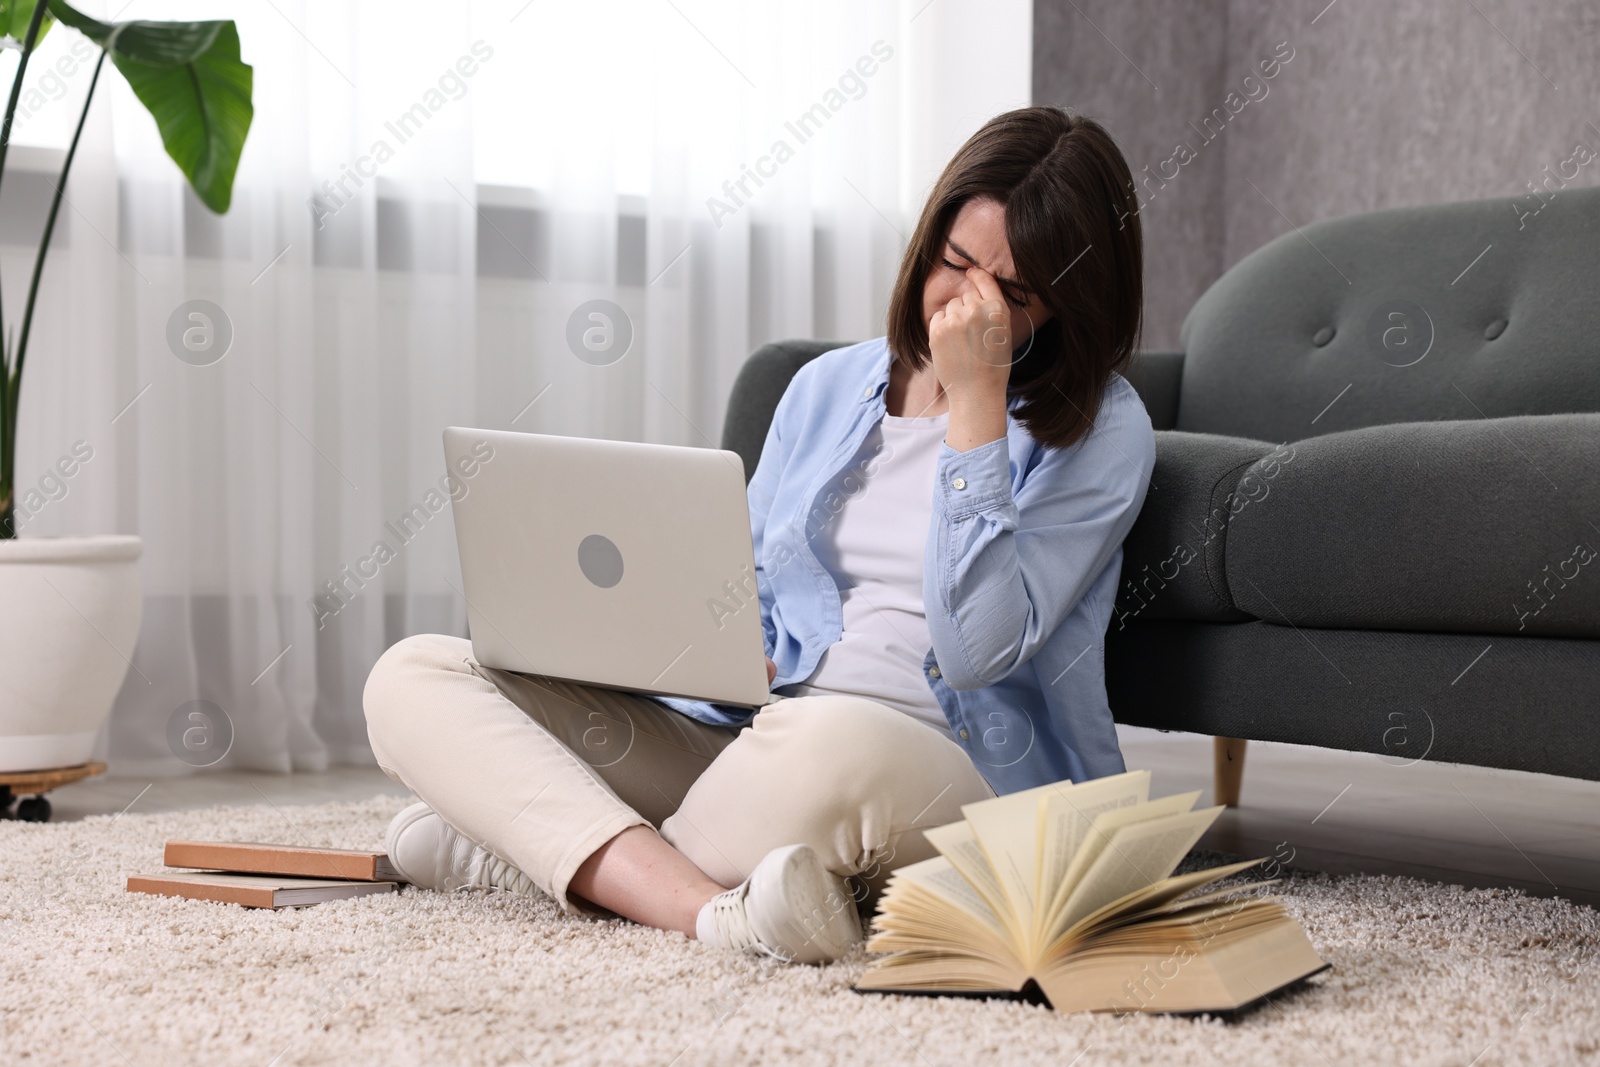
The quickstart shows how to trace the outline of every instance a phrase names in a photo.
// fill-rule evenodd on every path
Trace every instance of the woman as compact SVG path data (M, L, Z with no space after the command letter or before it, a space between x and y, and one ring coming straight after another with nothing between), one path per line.
M1119 577L1123 540L1140 510L1155 457L1150 418L1121 372L1136 348L1142 313L1142 239L1130 172L1100 125L1054 108L1033 106L992 119L957 152L934 187L901 266L885 337L820 355L797 372L778 405L748 492L770 683L783 698L758 710L612 690L479 667L466 639L425 634L399 641L377 661L363 693L370 739L380 767L423 799L396 817L386 840L392 861L414 885L549 893L567 913L619 916L725 947L806 963L836 959L862 938L862 921L894 868L936 855L920 831L961 819L961 805L1062 779L1083 780L1125 770L1105 695L1102 646Z

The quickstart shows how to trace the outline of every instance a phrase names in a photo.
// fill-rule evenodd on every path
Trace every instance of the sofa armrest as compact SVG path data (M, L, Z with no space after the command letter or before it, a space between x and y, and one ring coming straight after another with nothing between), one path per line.
M1176 429L1180 387L1185 353L1161 351L1140 351L1132 358L1125 377L1134 386L1145 406L1155 431Z
M1156 461L1143 507L1125 542L1122 570L1110 629L1119 630L1137 619L1178 619L1219 622L1243 621L1252 617L1235 606L1224 572L1224 545L1232 515L1249 501L1239 498L1238 489L1242 474L1277 449L1272 443L1210 434L1156 431Z
M1270 478L1264 461L1242 475L1240 487L1257 484L1256 500L1230 523L1225 562L1226 585L1239 607L1266 621L1299 626L1600 638L1600 452L1600 414L1584 413L1392 424L1330 434L1287 445L1293 454L1277 463Z

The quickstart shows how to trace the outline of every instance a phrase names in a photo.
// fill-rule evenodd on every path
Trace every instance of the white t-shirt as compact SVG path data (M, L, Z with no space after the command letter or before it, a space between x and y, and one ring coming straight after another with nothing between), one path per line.
M782 688L786 695L850 694L869 698L906 713L954 739L921 667L931 642L923 601L924 557L931 516L934 470L948 426L948 412L930 418L883 415L849 465L817 499L807 531L817 558L835 578L841 595L842 635L822 656L809 678Z

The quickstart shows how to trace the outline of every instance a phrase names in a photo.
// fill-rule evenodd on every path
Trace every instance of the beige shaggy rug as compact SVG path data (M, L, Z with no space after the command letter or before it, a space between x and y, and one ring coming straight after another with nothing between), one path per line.
M1338 877L1293 871L1279 889L1332 969L1242 1018L1068 1015L1017 1002L858 994L848 987L866 964L865 948L828 967L789 966L710 949L685 937L626 922L563 917L551 899L477 893L446 895L418 890L275 912L125 893L127 873L157 869L168 837L283 840L342 847L380 847L388 820L407 801L384 796L359 803L223 808L154 815L100 816L69 824L0 823L0 1064L226 1065L405 1064L827 1064L977 1067L981 1065L1226 1064L1552 1065L1600 1062L1600 912L1507 890L1471 890L1394 877ZM1212 865L1223 857L1195 854L1190 865Z

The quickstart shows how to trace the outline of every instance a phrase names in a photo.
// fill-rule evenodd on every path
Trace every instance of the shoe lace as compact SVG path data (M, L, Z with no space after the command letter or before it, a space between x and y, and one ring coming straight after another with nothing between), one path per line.
M745 893L748 887L747 883L713 898L711 920L719 941L727 948L764 955L786 962L791 961L789 956L774 949L762 942L750 924L745 903Z
M532 894L536 887L529 877L522 871L507 861L484 849L484 859L481 865L478 878L474 880L473 884L481 887L523 894Z

